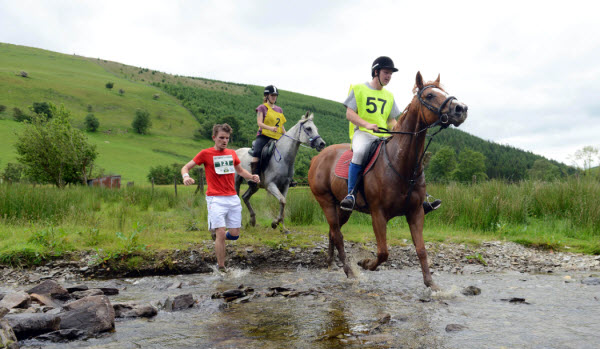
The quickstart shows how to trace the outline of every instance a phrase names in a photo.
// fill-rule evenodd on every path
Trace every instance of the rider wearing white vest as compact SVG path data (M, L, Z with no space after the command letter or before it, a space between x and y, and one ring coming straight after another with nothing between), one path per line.
M361 84L351 86L349 94L344 103L347 109L346 116L349 122L349 134L352 141L353 156L350 165L348 177L348 194L341 202L340 206L342 210L352 211L355 203L355 189L364 167L364 162L372 143L388 135L374 132L382 128L392 129L396 123L396 118L402 114L392 94L384 88L391 80L392 74L398 71L390 57L381 56L374 61L371 68L372 81ZM438 208L441 203L440 199L430 203L426 201L424 205L425 213Z

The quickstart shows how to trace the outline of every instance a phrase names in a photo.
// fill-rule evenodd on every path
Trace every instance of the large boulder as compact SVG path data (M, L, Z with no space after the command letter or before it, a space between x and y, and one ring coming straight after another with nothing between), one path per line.
M84 330L91 334L96 334L102 332L114 330L115 312L107 296L91 296L66 304L63 308L64 312L58 314L61 320L60 329L77 329Z
M176 311L185 309L190 308L194 306L195 302L191 294L182 294L184 295L179 295L172 299L169 296L165 301L164 309L167 311Z
M56 315L41 313L22 313L20 314L12 314L5 316L5 318L19 340L22 340L30 338L46 333L58 330L60 327L60 318Z
M26 291L29 294L49 295L50 297L58 299L64 301L70 300L71 299L69 291L56 282L52 280L46 280L30 289Z
M31 303L31 299L29 295L22 291L18 291L20 292L15 292L7 294L4 297L0 302L0 306L8 309L19 308L28 308Z
M140 304L133 302L128 302L124 303L116 303L112 305L115 311L115 317L120 318L143 317L149 318L157 315L158 311L155 307L149 304Z
M71 292L71 296L76 299L81 299L86 297L93 296L104 295L103 291L99 289L89 289L87 290L77 291Z

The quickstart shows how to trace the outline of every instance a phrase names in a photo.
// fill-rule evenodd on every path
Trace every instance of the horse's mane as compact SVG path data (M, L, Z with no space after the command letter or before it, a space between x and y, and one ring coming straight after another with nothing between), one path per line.
M397 123L394 127L394 130L399 130L402 124L405 119L405 116L409 114L409 110L413 104L415 108L418 107L419 102L417 98L417 94L419 90L416 83L415 84L412 90L413 94L413 98L405 108L398 119ZM428 81L423 83L423 87L424 86L432 85L440 89L445 92L445 90L442 85L438 82L434 81Z

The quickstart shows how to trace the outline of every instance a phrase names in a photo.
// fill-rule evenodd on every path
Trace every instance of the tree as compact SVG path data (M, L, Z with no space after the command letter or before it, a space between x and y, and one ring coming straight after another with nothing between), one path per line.
M111 89L114 87L114 83L112 82L107 82L105 85L106 88L110 90Z
M85 126L87 131L90 132L96 132L99 127L99 120L92 113L88 113L84 121Z
M593 167L594 162L598 157L599 149L592 146L584 146L583 148L575 152L574 156L570 157L574 165L578 168L582 170L586 173Z
M444 146L438 150L431 160L427 170L427 174L431 179L436 180L447 180L451 178L452 173L455 169L457 164L455 151L449 146Z
M143 134L147 134L148 130L152 125L150 118L149 112L141 109L137 109L136 111L136 115L133 122L132 123L132 127L136 133Z
M16 107L14 107L13 110L13 118L18 122L30 121L31 120L30 116L26 114L20 109Z
M97 156L96 146L88 143L84 134L72 126L70 120L70 112L61 106L56 112L53 118L48 120L44 117L37 115L32 116L31 123L26 125L22 133L18 135L15 145L18 155L18 161L24 165L25 174L34 181L42 183L51 183L61 188L70 183L86 183L90 171Z
M452 176L456 180L464 182L469 182L473 180L474 176L479 181L487 179L488 177L486 173L485 157L482 153L468 149L465 149L459 154L458 167L453 171Z
M183 166L183 164L174 163L170 165L158 165L155 167L151 167L147 177L150 182L154 179L154 183L158 185L173 184L175 179L178 184L183 184L183 180L181 174L181 169Z
M537 159L534 163L531 169L528 169L529 178L539 180L547 181L551 181L556 179L560 177L561 175L559 167L553 164L549 161L545 159Z

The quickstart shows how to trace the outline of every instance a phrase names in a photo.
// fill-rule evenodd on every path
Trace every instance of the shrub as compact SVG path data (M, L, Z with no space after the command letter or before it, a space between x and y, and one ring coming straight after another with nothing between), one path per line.
M51 103L45 102L34 102L30 109L34 113L39 115L44 116L48 119L51 119L54 115L56 110L55 106Z
M23 170L24 166L20 164L16 163L7 163L7 164L2 174L2 179L5 181L16 183L16 182L20 182L22 178Z
M122 95L126 92L122 89L118 89L120 90L118 91L120 95Z
M26 78L28 77L28 73L25 71L21 71L19 75L22 77Z
M181 174L181 169L183 166L183 164L174 163L170 165L158 165L155 167L151 167L147 177L151 183L154 177L154 183L158 185L173 184L175 178L178 184L183 184L183 180Z
M91 104L88 104L87 106L87 110L88 112L92 112L93 110L93 108Z
M13 110L13 118L18 122L30 121L31 119L31 117L23 112L22 110L16 107L14 107Z
M0 105L0 113L2 113L6 110L6 106L4 105Z
M153 97L154 100L158 100L159 98L159 94L154 94Z
M107 82L105 85L106 88L108 89L112 89L114 87L114 83L112 82Z
M132 123L132 127L136 133L143 134L147 134L148 130L152 125L150 118L149 112L141 109L137 109L136 111L136 115L133 122Z
M99 127L99 120L92 113L88 113L84 121L85 126L87 131L90 132L96 132Z

